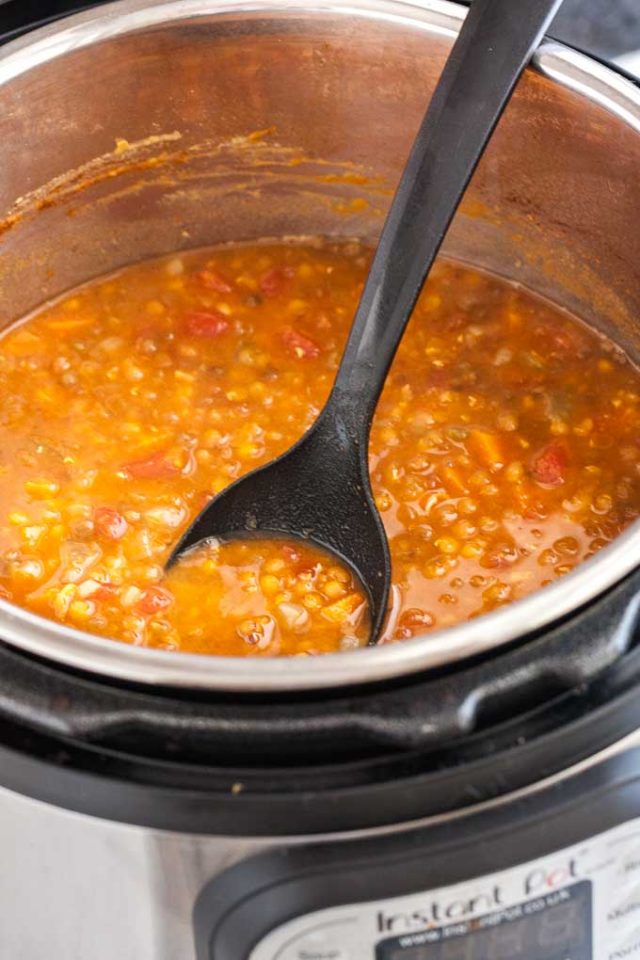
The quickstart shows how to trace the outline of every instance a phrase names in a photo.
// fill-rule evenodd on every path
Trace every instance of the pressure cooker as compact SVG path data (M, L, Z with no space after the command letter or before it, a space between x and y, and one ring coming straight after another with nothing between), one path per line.
M640 955L640 523L635 523L615 542L553 585L492 614L402 643L318 658L252 660L199 656L131 647L54 624L0 600L0 956L9 960L612 960ZM0 48L0 318L6 325L68 288L141 259L192 247L269 237L332 236L375 240L416 128L465 12L464 5L436 0L119 0L30 32ZM640 332L640 88L631 78L565 45L546 39L519 85L447 237L445 254L529 287L585 319L638 357Z

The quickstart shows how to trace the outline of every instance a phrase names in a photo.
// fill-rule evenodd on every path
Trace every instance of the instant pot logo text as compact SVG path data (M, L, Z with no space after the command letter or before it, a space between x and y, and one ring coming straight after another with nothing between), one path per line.
M533 867L514 884L510 882L508 891L500 884L494 884L481 892L469 897L454 897L450 899L429 899L414 910L388 911L384 909L376 912L377 933L399 934L436 927L442 924L458 921L487 913L525 898L534 897L556 890L579 878L579 857L575 857L550 865Z

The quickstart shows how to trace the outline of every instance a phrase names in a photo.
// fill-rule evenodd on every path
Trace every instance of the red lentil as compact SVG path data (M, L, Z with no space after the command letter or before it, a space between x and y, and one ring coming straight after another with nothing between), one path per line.
M282 453L312 423L329 391L371 254L359 243L246 246L186 254L134 267L78 290L8 330L0 340L0 596L50 618L122 641L154 647L236 655L314 654L359 645L366 639L367 620L362 591L347 571L310 546L271 541L214 546L189 558L165 579L162 566L180 534L209 498L243 473ZM373 488L391 541L394 589L385 643L471 618L524 595L561 576L614 538L640 511L640 376L624 355L575 319L519 289L459 265L441 262L427 285L390 374L373 425L370 453Z

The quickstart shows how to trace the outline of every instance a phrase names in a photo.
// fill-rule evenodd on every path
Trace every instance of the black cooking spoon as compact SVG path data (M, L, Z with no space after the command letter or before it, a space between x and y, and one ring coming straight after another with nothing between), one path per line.
M370 644L377 640L386 612L391 576L389 549L383 525L372 495L368 467L368 442L372 417L390 365L431 266L469 180L516 83L561 0L474 0L449 56L422 123L384 225L331 394L316 422L297 444L279 458L240 479L212 500L188 529L168 561L171 566L180 554L202 541L279 535L308 539L335 554L355 571L367 591L371 618Z

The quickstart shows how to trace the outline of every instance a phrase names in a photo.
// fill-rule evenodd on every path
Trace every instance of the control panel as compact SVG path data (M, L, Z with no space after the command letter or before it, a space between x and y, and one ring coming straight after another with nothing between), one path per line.
M334 907L301 916L271 931L251 952L249 960L618 960L640 954L640 820L635 820L576 846L499 873L454 886L386 900Z

